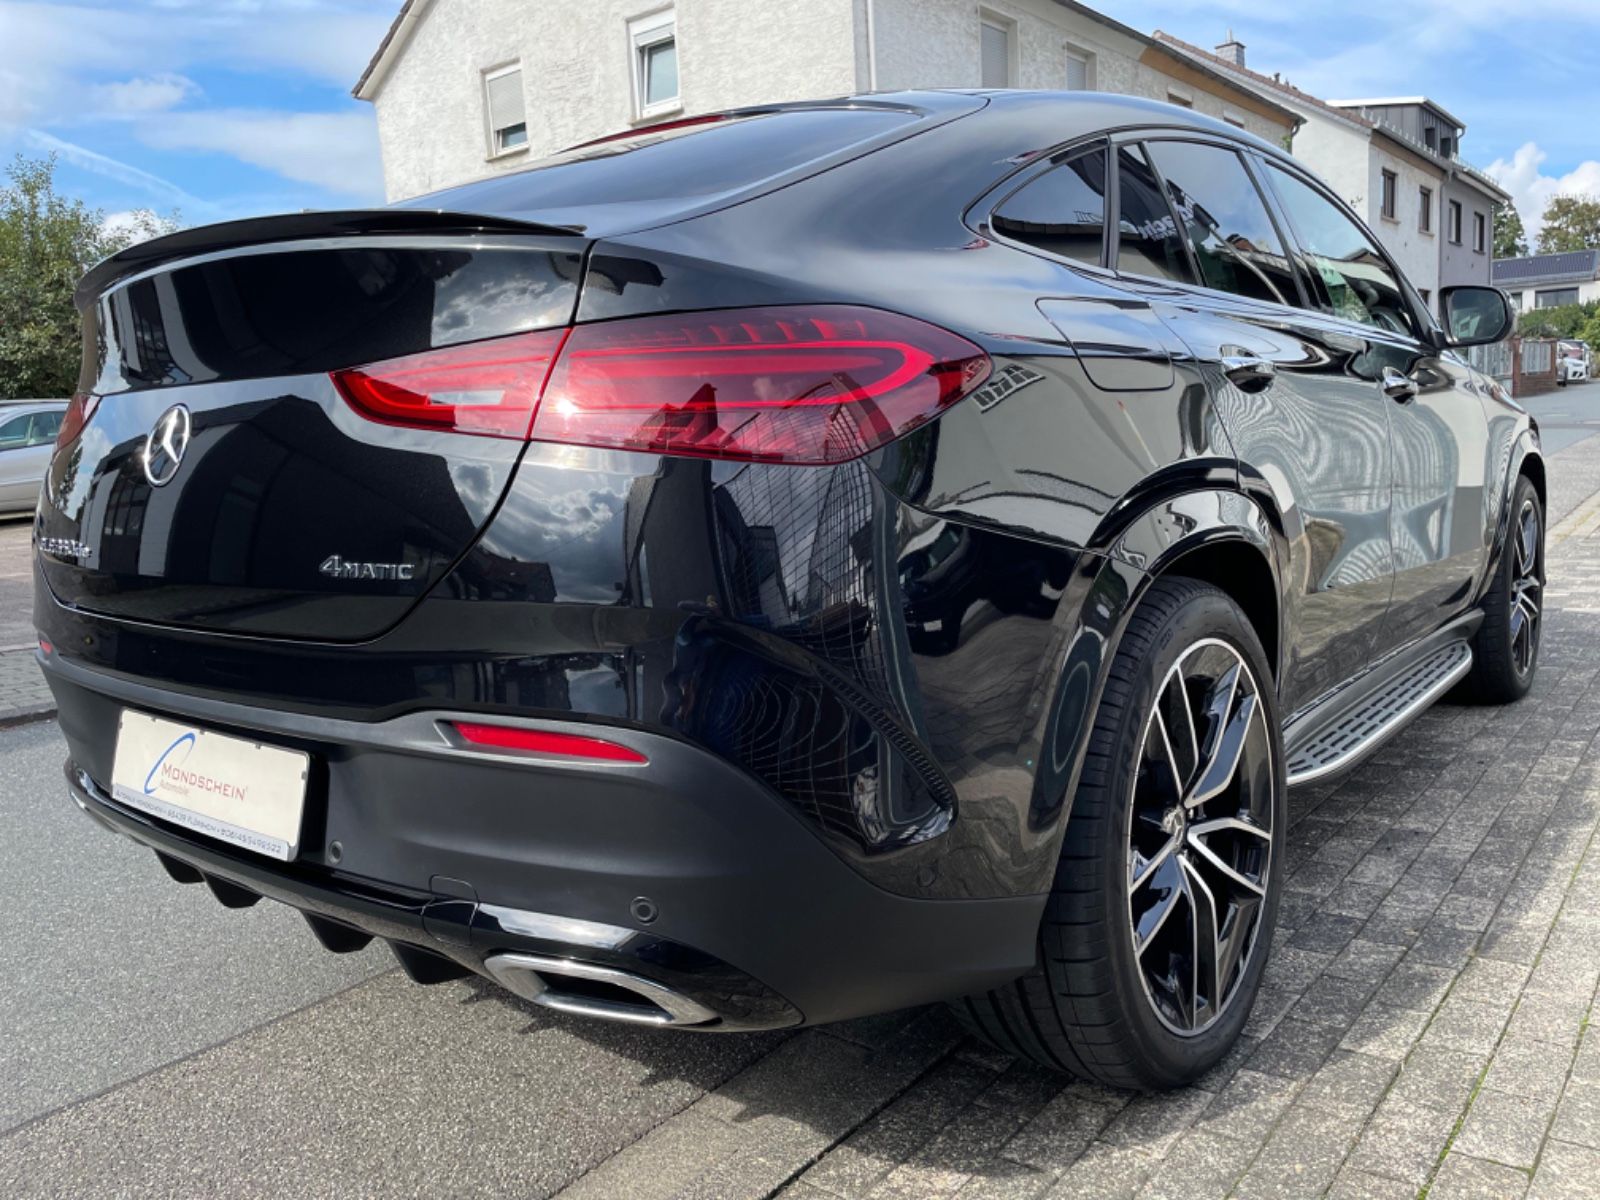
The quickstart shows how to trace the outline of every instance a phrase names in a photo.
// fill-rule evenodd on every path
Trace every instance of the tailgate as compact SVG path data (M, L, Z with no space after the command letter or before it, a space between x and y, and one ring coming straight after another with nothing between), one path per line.
M49 588L61 602L124 619L245 634L320 640L362 640L388 629L465 552L497 506L525 444L521 439L383 424L357 411L336 389L329 372L479 340L567 325L575 307L584 240L558 231L456 228L441 214L426 231L350 234L346 215L336 237L308 238L302 214L290 239L238 244L235 238L179 234L177 259L148 249L98 268L89 277L101 290L80 297L85 327L84 378L48 473L38 526L40 557Z

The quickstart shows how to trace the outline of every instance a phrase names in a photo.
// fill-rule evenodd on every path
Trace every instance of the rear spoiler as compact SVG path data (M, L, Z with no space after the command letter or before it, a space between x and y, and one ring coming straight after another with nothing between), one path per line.
M311 238L374 235L452 235L531 234L581 236L582 229L529 222L498 216L417 209L386 208L303 212L242 219L191 228L135 244L100 261L81 278L73 296L76 309L84 311L118 281L160 265L201 254L246 246Z

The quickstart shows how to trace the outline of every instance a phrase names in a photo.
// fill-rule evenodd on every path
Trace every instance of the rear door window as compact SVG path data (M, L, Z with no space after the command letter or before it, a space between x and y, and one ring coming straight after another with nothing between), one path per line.
M1314 187L1272 163L1270 174L1304 254L1314 306L1339 317L1414 337L1419 334L1398 277L1369 236Z
M1037 177L1007 198L994 213L991 222L996 232L1064 258L1094 265L1102 263L1106 203L1107 151L1102 147L1079 155Z
M1147 144L1147 150L1161 176L1194 255L1204 286L1254 299L1297 306L1302 302L1290 260L1261 196L1236 152L1220 146L1195 142L1157 141Z
M1193 277L1186 248L1171 209L1161 193L1158 181L1142 149L1137 146L1125 146L1118 151L1118 175L1119 193L1117 271L1143 276L1193 282Z

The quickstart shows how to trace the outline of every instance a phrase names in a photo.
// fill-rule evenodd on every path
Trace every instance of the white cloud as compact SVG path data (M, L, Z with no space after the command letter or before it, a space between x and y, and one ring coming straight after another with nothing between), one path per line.
M163 72L148 76L94 85L88 89L88 97L97 115L114 118L133 117L174 108L186 100L198 95L200 90L193 80L180 74Z
M1544 174L1542 168L1548 156L1536 143L1531 141L1522 144L1509 160L1498 159L1485 168L1487 173L1510 192L1527 231L1530 248L1536 243L1544 211L1550 200L1558 195L1583 194L1600 197L1600 161L1587 160L1565 174L1554 176Z
M376 202L382 197L382 176L373 117L368 110L337 113L287 113L268 110L203 110L166 113L135 126L138 138L155 148L222 153L285 177L342 194Z

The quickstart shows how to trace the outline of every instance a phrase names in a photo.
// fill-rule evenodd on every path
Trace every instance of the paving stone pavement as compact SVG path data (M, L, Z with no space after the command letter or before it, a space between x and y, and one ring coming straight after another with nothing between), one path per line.
M1285 898L1260 1000L1238 1048L1198 1086L1162 1096L1132 1096L1053 1076L976 1047L936 1010L805 1032L606 1161L560 1194L567 1199L777 1196L787 1200L1056 1200L1119 1197L1550 1198L1600 1195L1600 1039L1588 1029L1600 970L1600 495L1582 503L1569 491L1550 536L1548 608L1540 674L1529 698L1509 708L1436 707L1345 780L1292 794Z

